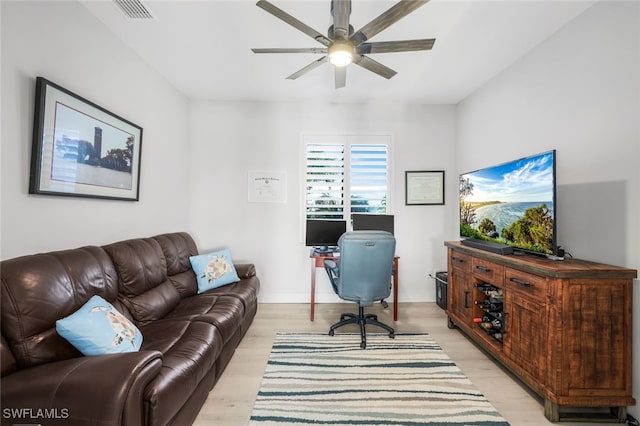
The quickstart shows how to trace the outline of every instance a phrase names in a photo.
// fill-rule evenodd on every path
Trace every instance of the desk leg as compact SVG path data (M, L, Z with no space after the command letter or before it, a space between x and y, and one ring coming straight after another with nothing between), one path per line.
M398 262L396 258L394 261L394 268L395 272L393 276L393 285L394 303L393 301L394 311L393 313L394 317L394 321L398 321L398 276L399 272L398 267Z
M316 260L312 258L311 263L311 287L310 310L310 321L314 321L315 301L315 296L316 274Z

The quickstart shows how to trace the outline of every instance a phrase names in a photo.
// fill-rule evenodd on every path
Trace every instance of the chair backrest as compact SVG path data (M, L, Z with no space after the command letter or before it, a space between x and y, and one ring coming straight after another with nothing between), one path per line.
M362 306L371 306L373 302L388 297L390 293L390 281L392 272L396 241L392 234L384 231L354 231L343 234L340 238L338 243L340 252L340 278L337 284L337 292L339 297L345 300L358 302Z

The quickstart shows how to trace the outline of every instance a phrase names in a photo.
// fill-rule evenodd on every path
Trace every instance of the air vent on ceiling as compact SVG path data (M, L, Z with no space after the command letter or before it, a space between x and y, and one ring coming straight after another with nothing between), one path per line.
M144 19L156 19L151 12L147 6L140 0L112 0L118 7L125 16L129 19L133 19L137 20Z

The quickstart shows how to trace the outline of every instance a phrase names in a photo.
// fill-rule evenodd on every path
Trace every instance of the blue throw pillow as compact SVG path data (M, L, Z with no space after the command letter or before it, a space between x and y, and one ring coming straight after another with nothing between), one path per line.
M212 253L190 257L190 261L197 278L198 288L198 294L211 289L219 287L235 282L240 281L233 263L229 249L224 249Z
M59 335L66 339L84 355L97 355L115 353L133 352L139 350L143 340L141 332L132 322L119 312L108 302L98 295L94 295L81 307L74 313L56 322L56 329Z

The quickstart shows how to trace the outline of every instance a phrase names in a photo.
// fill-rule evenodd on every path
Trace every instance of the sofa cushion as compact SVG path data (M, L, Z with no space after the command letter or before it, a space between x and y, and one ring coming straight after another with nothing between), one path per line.
M197 294L197 285L195 276L189 258L198 254L198 250L194 241L188 233L182 232L157 235L153 237L159 244L166 260L167 270L167 275L180 294L182 298Z
M237 298L244 306L245 315L249 314L254 315L257 309L257 305L258 293L260 285L260 282L256 275L246 279L243 279L239 282L230 284L210 291L206 294L223 295Z
M202 293L206 291L226 285L240 280L233 263L229 249L224 249L215 252L191 257L189 259L195 272L198 285L198 293Z
M194 241L189 234L182 232L157 235L153 237L159 244L166 260L167 270L168 275L174 275L191 269L191 265L189 261L189 257L197 255L198 251Z
M183 299L176 308L166 319L173 318L188 318L194 321L203 321L216 326L222 335L225 345L242 325L245 314L243 304L237 297L233 297L222 294L218 295L209 293L205 293L199 295Z
M46 363L81 356L78 351L55 332L55 321L74 312L95 294L99 295L111 303L115 303L118 291L116 271L109 257L100 247L90 246L82 248L31 255L3 261L0 267L2 287L0 317L2 332L20 369Z
M198 250L195 243L189 234L185 232L176 232L174 233L157 235L153 238L157 241L161 248L167 263L167 276L182 298L192 296L198 292L198 284L196 281L196 275L193 271L189 257L198 255Z
M56 329L59 334L85 355L102 355L112 353L134 352L139 350L142 340L142 335L138 329L109 303L99 296L94 295L74 313L56 322Z
M177 306L180 300L180 295L167 276L166 260L158 242L152 238L135 239L114 243L103 247L111 258L119 276L119 285L120 297L133 316L137 325L140 326L162 318Z
M207 374L209 374L224 346L221 334L214 325L199 321L172 319L167 318L153 322L141 327L141 331L145 337L141 350L159 351L163 354L162 361L162 367L157 377L146 388L144 397L149 405L151 417L148 424L168 424L184 404Z

